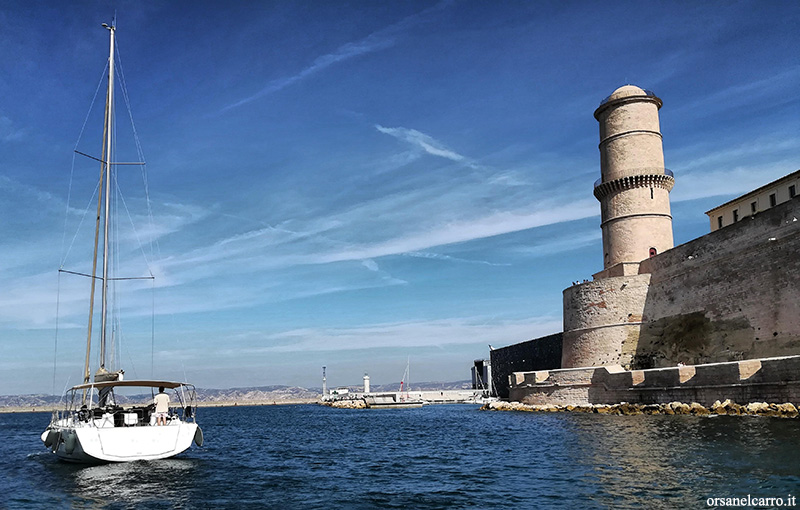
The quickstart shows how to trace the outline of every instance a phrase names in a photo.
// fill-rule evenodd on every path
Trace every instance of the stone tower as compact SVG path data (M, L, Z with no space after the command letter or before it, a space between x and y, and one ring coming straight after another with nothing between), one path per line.
M652 93L630 84L617 89L601 103L594 114L600 125L601 178L595 183L594 194L601 204L604 270L594 275L593 281L574 285L564 290L564 328L562 348L562 368L620 365L626 368L637 365L638 347L641 330L647 318L646 306L651 278L649 271L640 270L640 262L673 247L672 220L670 212L669 193L675 183L672 173L665 169L658 112L663 102Z
M632 85L627 85L617 89L601 103L594 113L600 128L601 178L595 183L594 194L601 204L604 269L595 278L638 274L639 264L642 260L673 247L672 220L670 212L669 193L675 183L671 172L665 169L658 111L663 102L651 92Z

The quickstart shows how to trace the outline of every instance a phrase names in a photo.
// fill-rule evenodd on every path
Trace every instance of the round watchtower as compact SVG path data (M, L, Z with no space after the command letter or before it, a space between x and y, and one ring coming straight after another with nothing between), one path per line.
M642 260L673 247L672 220L670 212L669 193L675 183L672 173L665 168L658 112L663 102L651 92L632 85L627 85L617 89L601 103L594 113L600 127L601 178L595 183L594 194L601 204L601 210L604 263L604 272L595 276L618 276L638 273L638 266Z

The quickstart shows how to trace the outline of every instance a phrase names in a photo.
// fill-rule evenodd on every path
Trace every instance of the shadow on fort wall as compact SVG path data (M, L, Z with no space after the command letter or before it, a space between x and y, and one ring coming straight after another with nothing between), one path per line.
M621 402L637 404L661 404L673 402L696 402L709 408L716 400L722 402L728 399L738 403L755 402L800 402L800 381L797 376L800 372L800 356L791 356L779 358L753 360L692 366L676 367L639 371L610 372L604 368L588 369L592 374L587 390L588 402L594 404L615 404Z
M492 386L498 398L509 398L509 377L514 372L526 372L561 368L561 360L563 333L555 334L492 350L490 354L492 373Z
M796 198L665 252L643 262L641 268L652 275L644 309L643 323L631 369L641 369L674 366L679 362L688 365L800 354L800 198Z

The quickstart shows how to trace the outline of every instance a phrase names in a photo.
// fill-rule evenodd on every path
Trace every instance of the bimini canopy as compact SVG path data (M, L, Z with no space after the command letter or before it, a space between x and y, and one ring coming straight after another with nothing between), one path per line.
M80 390L93 388L124 387L152 387L157 388L162 386L166 388L172 389L184 386L193 386L190 384L181 382L149 380L118 380L114 381L109 381L86 383L72 387L71 390Z

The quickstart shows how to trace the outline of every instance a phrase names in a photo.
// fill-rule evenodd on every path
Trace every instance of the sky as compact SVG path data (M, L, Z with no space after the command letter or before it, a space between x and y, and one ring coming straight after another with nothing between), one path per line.
M599 175L598 126L592 114L604 97L625 83L653 90L664 102L660 115L666 163L677 179L671 197L676 245L709 232L706 210L800 168L800 3L794 1L710 2L337 1L247 2L33 2L10 0L0 5L0 394L58 393L81 381L88 314L89 279L57 271L90 272L99 164L73 151L100 157L104 92L100 89L108 54L108 31L101 27L116 15L118 58L126 93L116 92L117 161L148 163L116 167L115 275L122 277L154 275L156 279L114 282L114 309L120 312L112 358L133 378L180 379L207 388L277 385L320 386L322 366L326 366L329 386L359 384L365 372L374 384L399 383L408 362L411 382L468 380L473 359L487 358L490 349L562 331L562 290L602 269L599 205L591 191Z

